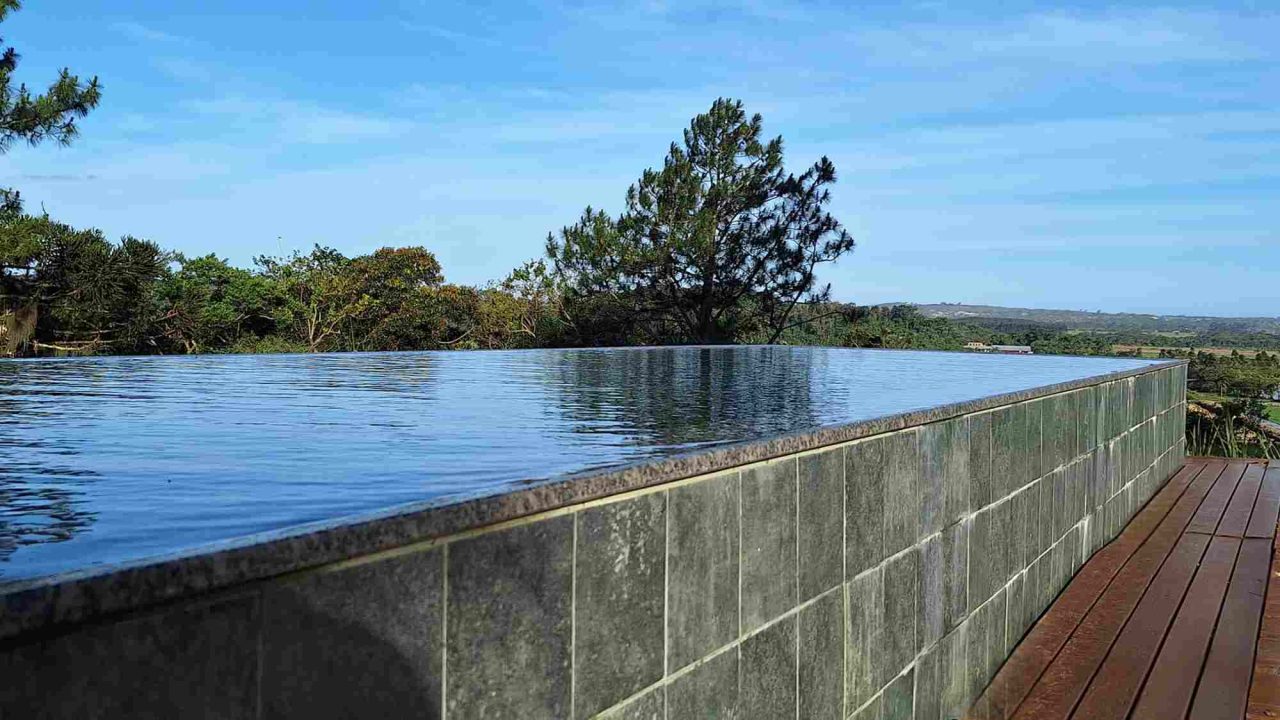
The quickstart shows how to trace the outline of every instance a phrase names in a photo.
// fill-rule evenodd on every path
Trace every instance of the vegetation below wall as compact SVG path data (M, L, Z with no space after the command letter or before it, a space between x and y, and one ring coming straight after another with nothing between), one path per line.
M1280 417L1280 404L1273 401L1280 392L1280 355L1262 351L1249 358L1236 351L1226 355L1204 352L1178 354L1170 352L1167 356L1183 356L1190 360L1188 379L1189 399L1192 404L1187 416L1187 434L1190 454L1232 457L1280 457L1280 431L1273 431L1266 425Z

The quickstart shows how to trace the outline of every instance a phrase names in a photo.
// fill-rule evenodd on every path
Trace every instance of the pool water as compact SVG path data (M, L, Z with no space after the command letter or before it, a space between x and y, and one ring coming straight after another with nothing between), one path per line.
M169 553L258 533L428 500L449 501L501 492L515 482L651 459L704 446L756 439L957 402L1151 365L1146 360L750 346L570 350L95 358L0 361L0 583Z

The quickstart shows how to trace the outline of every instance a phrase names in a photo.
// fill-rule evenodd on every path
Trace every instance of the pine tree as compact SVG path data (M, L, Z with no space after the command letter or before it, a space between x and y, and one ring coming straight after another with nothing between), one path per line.
M762 116L747 116L741 102L719 98L707 113L694 117L680 144L673 143L660 170L647 170L627 192L625 212L616 219L588 208L579 221L547 239L547 254L573 295L587 305L604 301L628 323L656 325L653 339L719 343L754 335L774 341L792 324L797 303L826 301L830 287L817 288L815 268L852 250L855 242L826 208L837 172L825 156L798 176L784 170L782 137L762 142Z
M6 152L15 140L24 140L33 146L48 139L66 146L79 134L76 120L82 118L100 102L101 90L97 77L84 82L64 68L56 81L42 95L34 95L23 83L14 88L12 76L20 57L13 47L8 47L0 57L0 154ZM21 8L21 0L0 0L0 23L11 13Z

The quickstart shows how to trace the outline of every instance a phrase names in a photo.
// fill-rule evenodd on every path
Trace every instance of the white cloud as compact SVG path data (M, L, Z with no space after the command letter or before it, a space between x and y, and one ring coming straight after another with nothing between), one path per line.
M119 21L111 26L118 32L123 34L136 41L162 43L185 44L191 41L187 38L150 27L134 21Z
M396 137L405 133L414 126L411 122L401 119L334 109L310 102L270 98L257 98L229 95L184 102L184 107L195 114L215 117L229 126L243 130L259 130L265 127L274 141L284 143L335 144Z
M846 33L850 42L876 65L928 65L957 67L980 62L1020 61L1063 63L1078 66L1094 66L1111 64L1147 65L1179 61L1222 61L1245 60L1265 56L1266 50L1260 39L1223 29L1224 24L1236 26L1247 22L1258 32L1280 29L1280 15L1246 19L1201 12L1167 9L1145 9L1089 15L1062 11L1033 14L994 22L972 23L943 22L857 28Z

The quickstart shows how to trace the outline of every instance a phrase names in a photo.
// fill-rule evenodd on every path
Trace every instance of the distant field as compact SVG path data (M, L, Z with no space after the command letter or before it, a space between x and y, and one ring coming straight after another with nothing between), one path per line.
M1133 345L1117 344L1112 346L1113 351L1126 353L1138 350L1142 357L1158 357L1161 350L1186 351L1190 348L1179 347L1137 346ZM1256 355L1259 351L1255 349L1235 348L1195 348L1196 350L1210 353L1216 355L1229 355L1234 351L1239 352L1242 356L1251 358Z
M1202 401L1216 403L1220 403L1231 398L1221 395L1191 391L1188 395L1188 399L1192 401ZM1271 421L1280 423L1280 403L1273 402L1266 404L1267 414Z
M958 304L925 304L915 303L916 307L927 317L944 317L954 319L1001 319L1054 325L1064 330L1075 329L1158 333L1173 337L1197 333L1227 332L1242 333L1280 333L1280 317L1220 317L1163 315L1124 313L1107 313L1086 311L1003 307L997 306Z

